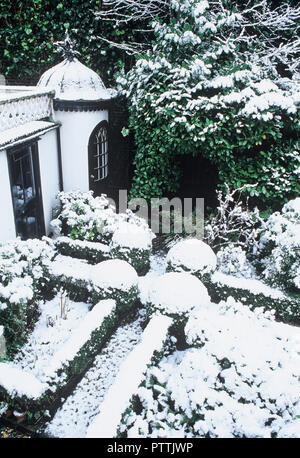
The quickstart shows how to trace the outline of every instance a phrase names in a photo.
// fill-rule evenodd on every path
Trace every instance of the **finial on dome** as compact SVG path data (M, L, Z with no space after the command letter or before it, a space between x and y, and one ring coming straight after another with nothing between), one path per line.
M68 29L66 29L64 41L56 42L52 43L56 46L57 50L63 53L63 57L69 61L73 61L75 57L80 55L80 53L74 49L76 44L75 40L71 40L68 31Z

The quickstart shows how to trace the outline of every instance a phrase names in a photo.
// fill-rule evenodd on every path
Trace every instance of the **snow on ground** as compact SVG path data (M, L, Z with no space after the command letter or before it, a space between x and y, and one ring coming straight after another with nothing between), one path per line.
M159 277L165 273L167 265L166 256L160 253L150 256L150 268L148 273L144 276L139 278L139 282L138 286L139 290L139 297L142 303L142 304L146 304L149 300L149 295L154 281Z
M116 332L101 352L95 359L93 365L87 372L72 394L58 411L46 429L46 433L52 436L63 438L80 438L85 437L88 427L96 415L99 414L99 406L103 401L105 395L108 389L114 381L118 373L121 364L139 341L142 333L141 323L142 321L142 314L135 321L118 328Z
M28 341L22 348L15 357L12 363L6 363L30 373L42 380L48 367L50 358L60 349L71 336L74 331L80 324L89 311L89 307L87 303L68 301L67 305L66 319L61 318L60 299L59 295L53 299L40 304L40 308L41 314L37 323Z

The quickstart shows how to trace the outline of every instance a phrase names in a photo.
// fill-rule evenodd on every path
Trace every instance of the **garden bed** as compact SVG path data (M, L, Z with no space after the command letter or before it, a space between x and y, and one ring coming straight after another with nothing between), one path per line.
M76 303L70 300L62 315L60 299L56 297L51 301L46 302L41 308L41 315L35 327L26 344L15 357L13 361L0 363L0 391L3 400L16 411L21 412L27 411L29 419L32 415L36 418L49 414L48 409L56 400L63 390L68 391L68 384L72 385L73 380L84 371L96 353L105 343L117 325L115 310L116 306L114 300L101 301L92 308L91 312L87 303Z

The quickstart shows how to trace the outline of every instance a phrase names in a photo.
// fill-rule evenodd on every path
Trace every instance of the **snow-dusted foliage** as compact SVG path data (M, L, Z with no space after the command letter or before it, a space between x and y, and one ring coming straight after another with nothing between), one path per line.
M211 302L206 288L201 281L191 274L171 272L163 275L155 280L150 293L150 309L151 313L158 311L163 314L180 319L188 317L190 312L195 308L201 307Z
M232 190L226 185L226 192L217 191L218 205L214 214L207 221L205 227L205 241L211 246L216 248L227 245L240 247L255 254L257 250L258 238L264 226L264 221L260 216L258 208L250 210L248 206L248 198L244 204L241 195L250 185L246 185L240 188Z
M255 270L247 258L247 254L245 250L243 250L241 246L237 246L233 243L229 243L229 244L220 248L217 254L217 262L219 271L225 274L232 275L239 277L247 278L251 278L255 277Z
M266 227L260 238L259 254L262 258L261 262L262 274L267 281L272 284L300 292L300 199L299 197L284 205L281 212L276 212L272 214L266 222Z
M36 317L38 303L46 289L49 276L48 261L54 257L55 252L51 244L50 240L45 238L44 240L39 240L35 239L24 241L19 239L4 244L0 246L0 322L5 328L5 336L7 340L9 351L14 352L18 346L22 344L26 336Z
M138 278L137 274L135 270L130 264L123 260L115 259L104 261L95 266L91 270L91 277L95 285L96 285L104 289L112 288L119 289L126 291L129 291L132 287L136 287L138 282Z
M51 280L56 289L63 288L73 300L84 301L94 304L101 300L110 298L116 300L118 311L132 308L137 300L138 288L138 277L136 271L130 264L123 260L116 259L104 261L92 266L85 261L60 255L51 265Z
M139 59L131 71L119 77L118 81L121 92L129 99L130 127L134 130L137 147L136 168L132 193L136 196L156 197L177 189L180 170L176 157L183 154L203 155L217 165L222 182L229 184L231 188L237 188L244 184L259 182L258 186L250 191L252 195L258 195L267 200L274 198L282 199L283 189L286 198L293 196L299 181L299 144L296 140L299 129L299 50L299 37L291 42L279 36L278 29L279 17L283 20L284 30L296 28L300 10L286 9L285 22L280 11L272 11L264 0L251 8L238 7L237 2L209 2L205 0L171 0L171 20L167 23L154 23L156 39L152 49ZM286 71L293 69L292 76L283 78L278 69L282 64Z
M69 191L71 192L62 192L58 194L61 204L61 210L57 218L52 221L52 228L56 236L61 234L66 235L73 239L102 242L106 243L110 241L115 231L124 223L128 223L136 226L136 232L140 227L140 234L143 230L150 236L151 232L148 225L145 220L137 216L129 209L124 213L117 214L114 207L104 193L98 197L93 197L93 192Z
M209 245L197 239L186 239L175 244L169 251L167 257L168 269L177 272L188 272L194 274L200 279L210 274L215 270L217 263L215 254Z
M111 256L114 258L118 258L127 261L140 273L145 273L149 267L149 260L152 247L152 240L155 236L149 228L132 224L128 222L121 222L118 226L114 233L110 244Z
M147 373L145 386L141 386L137 392L138 401L124 417L128 437L248 437L298 437L297 429L293 426L300 411L299 364L300 336L299 329L275 322L271 314L265 314L258 310L251 312L248 307L236 302L231 298L226 302L210 305L197 310L190 318L185 328L187 339L192 347L184 351L176 351L172 354L163 358L157 366L150 367Z
M50 406L57 391L65 385L72 376L79 373L84 369L96 350L104 344L116 324L116 316L115 312L116 304L114 300L104 300L95 305L92 310L88 312L86 304L70 304L70 317L62 324L56 321L49 329L47 325L47 317L43 313L32 334L28 343L16 357L14 361L10 362L0 363L0 390L1 398L14 408L22 412L28 409L33 414ZM47 311L47 303L42 312ZM45 347L41 351L41 346Z

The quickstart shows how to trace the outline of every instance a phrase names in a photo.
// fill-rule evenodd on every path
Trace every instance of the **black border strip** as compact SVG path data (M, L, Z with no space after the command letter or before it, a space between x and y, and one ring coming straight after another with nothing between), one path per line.
M54 99L53 102L53 106L55 111L62 111L79 112L94 111L98 111L108 109L111 105L113 99L103 100L97 100L91 101L77 100L79 101Z

